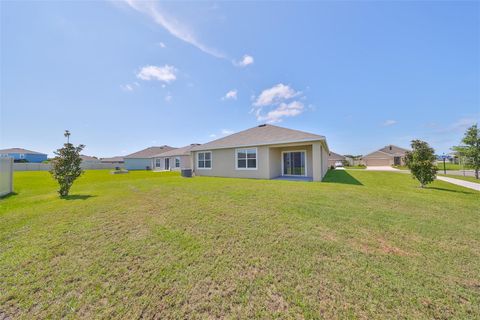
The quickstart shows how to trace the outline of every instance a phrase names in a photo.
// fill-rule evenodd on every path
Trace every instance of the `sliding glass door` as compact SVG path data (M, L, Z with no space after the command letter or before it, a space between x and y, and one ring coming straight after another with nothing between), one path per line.
M291 152L282 152L282 174L287 175L306 176L306 155L305 151L293 151Z

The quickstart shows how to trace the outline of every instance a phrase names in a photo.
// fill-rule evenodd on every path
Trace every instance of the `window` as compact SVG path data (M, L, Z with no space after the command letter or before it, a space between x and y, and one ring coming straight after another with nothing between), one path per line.
M212 156L210 151L206 152L198 152L197 157L197 167L200 169L211 169L212 165Z
M25 157L25 154L19 154L19 158L22 159L26 158Z
M257 149L255 148L251 148L249 149L237 149L236 152L236 169L257 169Z
M159 168L160 166L161 168L161 159L160 158L156 158L155 161L155 167Z
M175 160L175 168L179 168L180 166L180 157L176 157Z

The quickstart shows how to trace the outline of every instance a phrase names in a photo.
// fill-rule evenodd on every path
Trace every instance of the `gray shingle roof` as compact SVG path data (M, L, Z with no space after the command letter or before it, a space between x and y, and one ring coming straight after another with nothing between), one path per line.
M125 159L132 158L150 158L154 156L155 155L174 149L175 148L165 145L163 146L156 146L147 148L137 152L131 154L124 157Z
M367 158L372 155L378 152L384 153L385 154L389 156L404 156L406 151L410 151L407 149L392 145L389 145L366 155L362 157L362 159Z
M103 162L107 163L110 162L124 162L124 158L121 156L115 156L117 157L102 158L100 159L102 163Z
M330 152L329 155L328 159L331 160L345 160L346 158L345 156L338 154L334 152Z
M319 135L267 124L258 126L221 138L193 148L192 151L216 149L228 148L246 146L252 146L276 144L310 141L325 140L324 136Z
M4 149L0 150L0 154L9 154L13 153L28 154L37 154L46 155L46 154L38 152L25 149L21 148L10 148L8 149Z
M186 146L161 153L154 156L152 157L166 157L181 156L190 155L190 151L195 147L200 146L200 144L193 144Z

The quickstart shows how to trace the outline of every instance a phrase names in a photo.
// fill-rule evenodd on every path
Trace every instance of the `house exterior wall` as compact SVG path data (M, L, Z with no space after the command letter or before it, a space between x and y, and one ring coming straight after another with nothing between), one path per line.
M362 158L362 163L367 166L388 166L393 165L394 161L394 157L385 153L379 151L375 151L377 152L374 152L369 155Z
M27 153L23 154L19 153L9 153L7 154L1 154L0 157L7 157L12 158L15 160L19 160L24 159L29 162L32 163L40 163L48 159L46 154L31 154Z
M199 151L192 152L193 159L193 168L196 176L215 176L224 177L247 178L270 179L269 162L269 157L268 146L257 146L257 169L250 169L246 170L244 169L236 170L236 148L218 149L205 151L212 151L212 169L202 169L197 167L197 156ZM256 148L254 146L247 148Z
M212 176L242 178L273 179L282 175L282 152L287 151L302 150L306 151L306 165L307 177L311 178L315 181L321 181L328 169L328 155L324 143L319 141L308 144L300 145L296 144L279 146L275 145L265 146L253 146L247 148L257 148L257 169L236 169L236 148L231 148L208 150L212 152L212 169L202 169L197 167L197 158L198 152L205 152L203 151L193 151L191 161L196 176Z
M125 162L124 164L126 169L129 170L145 170L147 166L151 169L153 168L153 162L151 158L125 158Z
M163 157L157 157L153 159L153 167L151 167L155 170L159 170L160 171L165 170L165 158L169 158L170 166L170 170L173 171L179 171L182 169L190 169L191 167L191 156L189 155L182 155L184 156ZM180 159L180 167L176 168L175 165L175 158L176 158L179 157ZM156 161L156 159L160 159L160 167L155 167Z

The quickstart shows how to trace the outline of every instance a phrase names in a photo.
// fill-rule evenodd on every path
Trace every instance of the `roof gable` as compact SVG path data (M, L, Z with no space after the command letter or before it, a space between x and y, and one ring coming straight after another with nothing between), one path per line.
M286 128L268 124L264 124L221 138L193 148L192 151L215 149L229 148L247 146L251 146L277 144L297 142L308 141L325 140L324 136Z
M46 154L38 152L25 149L21 148L10 148L8 149L4 149L0 150L0 154L10 154L14 153L25 154L33 154L46 155Z
M164 157L181 156L190 155L190 151L195 147L200 146L200 144L190 144L190 145L179 148L174 149L152 156L155 157Z
M175 148L165 145L163 146L153 146L125 156L125 158L150 158L158 154L174 149Z

